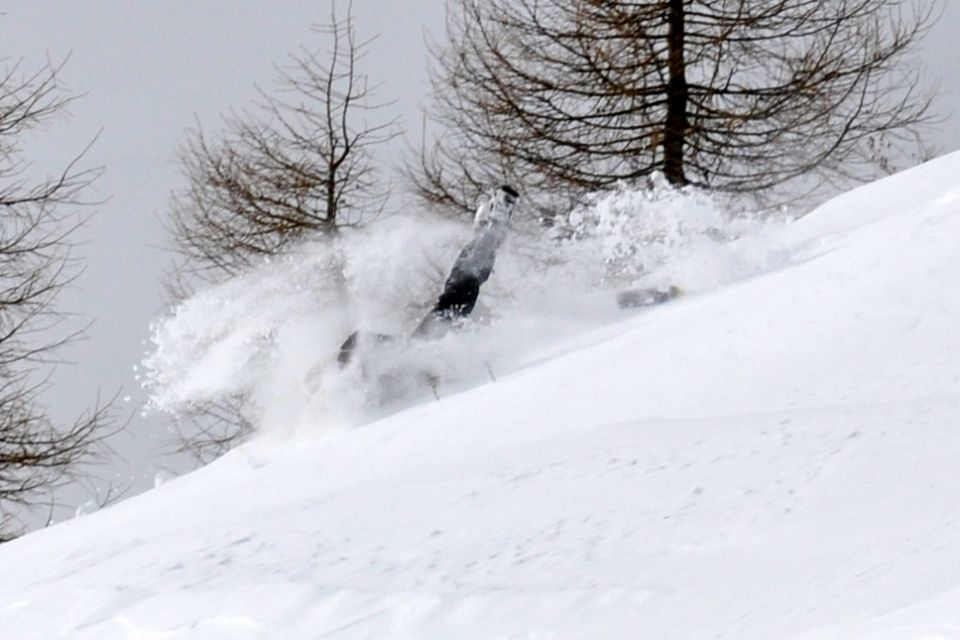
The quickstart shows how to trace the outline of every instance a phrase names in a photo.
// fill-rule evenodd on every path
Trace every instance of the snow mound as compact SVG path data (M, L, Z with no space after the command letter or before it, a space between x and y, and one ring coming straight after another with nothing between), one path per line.
M511 373L357 428L295 439L259 438L199 471L166 483L149 493L0 547L0 639L151 639L425 639L738 638L870 638L874 640L960 638L960 517L957 506L960 447L960 264L960 153L847 194L795 223L717 248L770 259L765 268L655 309L630 314L534 350Z

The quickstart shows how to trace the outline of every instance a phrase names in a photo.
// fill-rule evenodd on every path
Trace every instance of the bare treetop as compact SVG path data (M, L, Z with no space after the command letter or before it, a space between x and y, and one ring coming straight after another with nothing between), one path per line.
M358 66L371 40L358 41L350 12L341 22L332 8L330 24L314 27L330 44L325 53L303 49L292 55L288 64L279 66L276 91L261 90L261 104L253 111L244 111L226 118L224 135L212 141L197 126L182 149L181 159L190 187L174 199L170 227L176 249L185 256L188 272L215 278L236 273L261 257L276 254L293 242L312 234L331 234L341 227L359 225L379 215L388 195L378 175L372 149L399 134L394 120L367 121L385 105L372 102L372 88Z
M653 2L566 0L457 0L449 22L447 43L435 49L435 114L446 129L434 148L425 149L422 165L412 172L422 195L434 203L469 208L469 194L504 173L534 192L557 194L597 189L660 171L675 185L692 184L717 190L760 192L812 174L829 181L863 178L877 169L876 144L879 137L915 143L928 117L931 94L921 91L921 77L906 56L935 18L935 4L909 0L664 0Z

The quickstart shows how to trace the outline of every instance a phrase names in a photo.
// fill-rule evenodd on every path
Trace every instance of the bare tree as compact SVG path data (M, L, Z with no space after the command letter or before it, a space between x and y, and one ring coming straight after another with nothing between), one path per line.
M434 114L444 128L434 146L424 146L419 165L409 170L418 191L428 202L468 212L477 191L506 174L546 210L565 197L662 172L673 185L693 184L719 191L760 193L804 179L842 181L867 177L878 167L877 140L916 143L928 116L931 96L921 91L921 78L906 56L935 18L936 3L911 0L664 0L654 1L534 0L455 0L449 13L447 41L434 49Z
M301 48L279 72L277 92L261 92L261 102L255 110L226 118L224 134L213 142L199 127L191 131L179 157L190 186L174 198L170 218L170 229L175 249L184 257L188 274L218 280L230 276L306 237L332 234L342 227L360 225L382 212L387 195L376 169L372 150L397 135L395 121L369 123L366 117L386 105L372 103L372 88L358 67L372 40L358 41L350 12L341 22L332 7L330 24L314 28L330 42L330 50L324 54Z
M79 336L79 332L57 331L63 316L54 305L58 296L79 272L71 253L71 236L84 221L72 209L81 203L83 191L96 176L97 171L78 169L79 156L61 171L44 179L32 180L29 175L37 173L23 160L22 142L25 135L59 114L71 100L58 88L58 73L62 66L48 63L33 73L24 73L20 62L9 67L0 78L0 287L0 537L10 537L17 509L34 505L97 453L96 444L109 433L111 421L107 407L99 405L69 425L57 425L41 399L58 349Z
M306 238L325 237L334 242L339 229L366 224L383 212L389 193L378 173L374 150L399 134L395 120L378 118L386 104L373 102L374 89L359 67L372 40L358 40L349 6L345 19L339 19L332 3L330 23L313 29L330 43L326 53L302 48L279 68L276 92L260 91L261 101L253 109L226 118L222 135L212 140L199 126L190 132L179 156L189 187L173 198L168 225L175 249L183 259L168 279L168 290L174 301L186 297L197 282L220 282ZM238 396L219 403L198 403L180 426L182 445L203 461L223 452L251 430L242 410L247 398Z

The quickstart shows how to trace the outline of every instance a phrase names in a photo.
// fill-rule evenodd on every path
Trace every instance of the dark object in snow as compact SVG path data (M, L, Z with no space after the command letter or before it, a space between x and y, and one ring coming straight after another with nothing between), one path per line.
M436 338L445 334L450 328L470 315L474 308L482 286L489 278L493 270L496 254L509 229L509 223L520 194L507 184L499 188L479 206L475 216L473 236L460 252L446 280L443 290L429 314L425 317L413 332L412 338ZM356 330L341 346L337 357L340 367L348 366L360 342L370 342ZM373 338L378 344L390 340L391 336L374 333Z
M341 368L346 366L350 362L353 353L356 349L360 340L361 335L359 330L352 333L341 345L338 353L337 360ZM374 334L363 334L364 341L371 340L378 344L392 340L395 337L387 334L372 333Z
M684 292L678 287L672 286L665 290L657 288L648 288L625 291L618 294L617 300L618 307L622 309L636 308L656 305L669 301L679 296Z
M431 311L414 332L414 337L437 337L445 332L453 322L468 317L475 306L481 286L489 279L493 269L497 251L508 232L510 219L519 195L512 187L504 185L497 189L489 199L480 205L475 217L473 238L460 252L445 283L443 291Z
M341 345L338 354L337 360L339 365L342 367L346 366L350 361L353 353L357 346L359 335L359 331L354 331Z

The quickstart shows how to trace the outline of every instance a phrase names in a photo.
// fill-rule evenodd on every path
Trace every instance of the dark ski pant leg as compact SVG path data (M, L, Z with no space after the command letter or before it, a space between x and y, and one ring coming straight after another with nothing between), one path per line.
M445 283L444 288L432 309L416 329L413 335L419 337L436 336L443 332L441 327L455 321L467 318L472 312L476 304L481 287L491 274L496 253L491 250L483 250L483 237L476 238L461 251Z
M468 317L472 311L478 298L481 285L481 280L476 275L459 271L455 269L447 280L443 290L431 312L433 315L451 319Z

